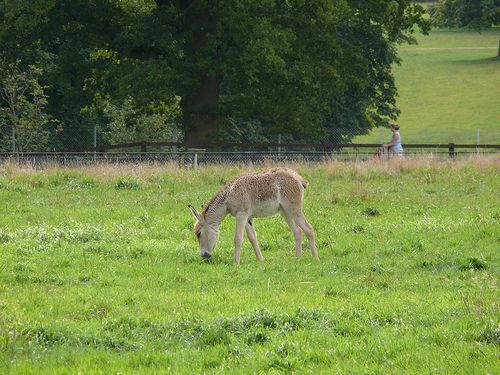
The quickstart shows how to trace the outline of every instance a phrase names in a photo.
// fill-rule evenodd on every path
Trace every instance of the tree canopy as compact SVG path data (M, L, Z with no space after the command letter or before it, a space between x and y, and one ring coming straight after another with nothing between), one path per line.
M19 69L26 71L35 66L40 73L38 79L47 101L44 109L53 121L46 121L46 131L53 135L52 148L75 149L91 146L81 141L81 133L88 133L95 123L102 138L108 142L135 137L139 140L169 138L173 127L180 125L186 144L195 145L225 139L240 141L267 138L277 134L296 140L318 140L330 132L355 134L367 132L372 127L386 124L398 116L395 100L397 94L391 68L398 60L396 44L413 41L412 33L416 25L426 32L430 25L423 17L423 7L406 0L381 1L337 0L224 0L0 0L0 57L7 63L19 62ZM112 132L128 133L128 136L118 135L110 136ZM9 107L5 100L0 106Z

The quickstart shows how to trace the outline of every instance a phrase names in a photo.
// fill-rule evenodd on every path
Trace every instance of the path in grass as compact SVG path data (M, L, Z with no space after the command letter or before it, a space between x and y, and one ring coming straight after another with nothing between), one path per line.
M398 105L402 111L398 121L402 127L401 132L403 143L476 143L478 130L480 143L500 143L500 59L496 58L498 47L498 30L491 30L480 33L469 31L432 31L429 36L418 35L419 45L401 47L400 54L402 61L401 66L395 66L394 71L399 93ZM390 135L387 129L376 129L369 135L356 138L356 142L386 142Z

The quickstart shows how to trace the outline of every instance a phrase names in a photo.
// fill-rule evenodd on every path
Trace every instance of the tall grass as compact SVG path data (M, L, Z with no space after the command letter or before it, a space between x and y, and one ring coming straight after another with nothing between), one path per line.
M17 163L13 161L9 161L0 166L0 176L11 178L27 178L39 175L49 177L56 183L78 177L81 178L86 177L104 181L121 177L134 177L152 181L167 173L185 176L194 174L209 175L216 173L217 175L243 173L283 166L283 161L266 160L262 163L255 164L246 162L230 164L212 164L198 168L191 168L181 167L177 162L157 163L117 163L99 162L88 164L64 166L57 163L51 164L35 165L28 163ZM297 169L323 169L333 173L340 173L370 171L385 173L408 171L431 167L449 169L461 168L469 166L482 170L498 166L500 162L500 155L492 154L473 154L455 159L443 159L431 154L420 154L387 160L378 160L374 159L362 160L357 159L353 160L327 159L323 162L317 162L291 161L286 163L286 167Z

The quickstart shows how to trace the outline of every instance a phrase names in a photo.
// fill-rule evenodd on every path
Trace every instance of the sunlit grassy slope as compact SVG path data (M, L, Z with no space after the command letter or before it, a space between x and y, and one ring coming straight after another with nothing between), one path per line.
M0 168L0 374L85 374L218 373L241 374L264 373L446 373L500 373L499 252L500 205L498 199L498 159L475 159L471 161L431 161L395 160L390 163L333 163L316 166L295 166L310 183L305 193L304 213L314 227L321 261L317 262L306 252L301 259L295 258L292 235L281 217L254 219L265 261L258 263L245 240L240 268L232 263L234 219L229 218L222 224L220 240L210 263L201 260L192 228L194 220L186 205L202 205L229 179L254 168L229 166L184 170L133 166L42 171Z
M500 143L500 59L496 58L498 46L499 28L478 33L474 31L452 30L433 30L429 36L418 35L419 44L414 46L404 46L400 47L401 65L393 67L399 94L398 103L401 113L399 120L403 142L410 143L476 143L478 128L481 143ZM355 142L380 142L389 138L390 132L385 129L376 129L369 135L356 138Z

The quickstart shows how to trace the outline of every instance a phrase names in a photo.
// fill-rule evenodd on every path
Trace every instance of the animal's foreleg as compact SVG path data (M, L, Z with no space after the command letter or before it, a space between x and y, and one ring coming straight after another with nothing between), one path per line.
M295 221L299 227L303 230L308 240L309 246L311 250L312 256L317 259L319 259L317 249L315 244L314 233L313 227L309 224L302 213L300 213L295 217Z
M264 257L262 256L260 248L258 244L257 237L255 229L251 220L249 221L248 221L245 228L246 230L247 236L254 249L255 254L257 258L259 261L263 261Z
M292 218L285 213L286 212L281 212L283 217L289 226L291 231L292 231L295 241L295 252L297 257L300 257L302 254L302 233L299 227Z
M237 216L236 219L236 226L234 242L235 250L234 255L234 259L235 263L239 265L240 262L241 250L243 239L243 235L248 218L244 216Z

